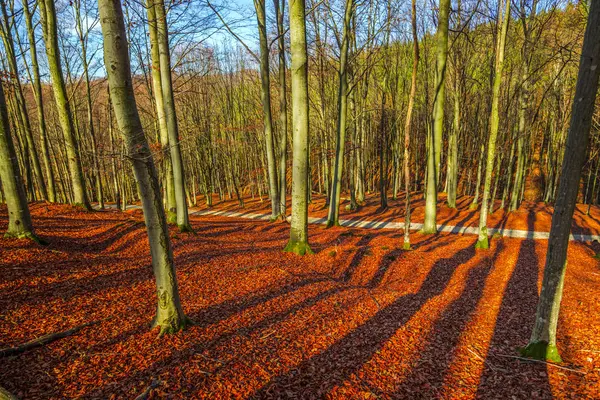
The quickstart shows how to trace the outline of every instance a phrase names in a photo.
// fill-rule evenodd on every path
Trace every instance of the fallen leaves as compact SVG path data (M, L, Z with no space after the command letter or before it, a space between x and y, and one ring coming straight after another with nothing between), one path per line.
M559 333L559 348L566 363L560 368L505 357L527 342L536 306L546 242L501 238L493 240L488 252L473 251L475 237L446 234L434 236L412 235L414 251L402 252L402 232L310 227L311 245L317 254L301 258L281 251L288 239L289 225L220 217L191 217L198 235L179 234L173 228L175 258L184 311L197 323L184 332L158 340L148 327L157 305L146 236L139 212L125 213L110 211L87 213L71 206L34 204L31 211L39 234L51 242L47 248L19 240L0 239L0 347L14 346L52 332L62 331L91 320L104 322L15 357L5 357L0 372L0 385L21 398L185 398L477 398L597 398L600 394L600 318L598 262L587 244L571 244ZM6 226L6 210L0 207L0 230ZM527 212L510 218L528 219Z

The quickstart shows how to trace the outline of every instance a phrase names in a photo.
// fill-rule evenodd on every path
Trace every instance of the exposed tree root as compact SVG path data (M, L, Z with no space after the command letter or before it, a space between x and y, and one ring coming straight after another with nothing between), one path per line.
M489 249L489 240L487 236L484 238L486 239L478 240L475 246L476 249L480 249L484 250Z
M178 319L174 322L173 320L163 324L158 323L156 319L151 323L151 329L159 328L158 338L159 338L165 335L174 334L180 331L184 330L188 327L194 324L191 319L184 315L183 318Z
M4 357L16 355L37 347L40 347L47 344L57 340L63 338L70 336L76 333L82 329L86 327L98 324L101 320L86 323L75 327L65 331L48 334L40 337L33 340L17 346L8 348L0 349L0 357Z
M336 226L341 226L339 222L339 220L328 220L326 225L325 228L326 229Z
M544 341L537 342L532 342L528 344L525 348L520 348L520 354L524 357L542 361L548 361L556 363L561 363L562 361L557 349L556 345L550 344Z
M292 241L290 240L284 249L284 252L292 252L294 253L302 256L306 254L313 254L313 252L309 246L308 243L304 242L296 241Z
M183 225L178 225L179 231L181 233L191 233L196 234L196 232L192 227L190 224L185 224Z
M49 244L48 242L42 239L35 234L31 232L21 233L11 233L7 232L4 236L5 238L24 239L28 239L33 241L39 244L44 246Z

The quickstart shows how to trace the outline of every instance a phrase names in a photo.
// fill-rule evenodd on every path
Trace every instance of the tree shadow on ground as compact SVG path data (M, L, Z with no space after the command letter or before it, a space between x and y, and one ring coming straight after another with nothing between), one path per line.
M474 248L471 244L451 257L438 260L427 275L418 292L405 295L399 298L391 304L382 309L365 323L354 330L321 353L306 360L288 373L277 376L251 397L289 397L300 396L304 393L309 393L316 398L327 394L332 388L341 383L361 368L385 343L403 325L430 299L442 293L446 287L457 267L472 258L475 253Z
M489 392L500 398L509 398L515 395L515 388L520 388L523 398L553 398L545 366L541 364L528 363L504 356L518 356L518 347L527 345L532 330L538 299L538 287L539 265L540 261L536 252L536 240L522 240L514 269L505 289L500 308L497 316L494 332L489 347L486 360L477 393L477 397L484 398ZM530 209L528 213L528 229L533 230L535 219L535 211Z
M192 344L174 352L143 370L137 372L117 383L121 387L130 385L143 379L150 378L148 371L155 371L173 367L174 362L178 363L183 359L187 359L198 353L208 353L230 341L240 337L247 337L256 332L262 331L286 320L302 310L314 306L318 303L338 294L358 289L370 289L382 281L391 263L399 253L392 251L389 257L377 271L368 285L347 284L354 279L345 271L333 275L323 274L310 274L296 275L300 280L277 289L258 295L235 299L205 308L198 312L188 314L196 323L193 329L204 329L236 315L241 314L251 308L264 305L270 301L292 295L304 288L312 287L319 290L317 294L302 298L291 306L261 318L254 322L229 329L207 342ZM358 241L362 247L366 247L375 235L367 235ZM107 385L85 395L90 397L98 396L106 391ZM358 265L362 256L358 251L350 264ZM210 375L216 375L220 369L228 366L221 363ZM116 383L111 383L111 388Z
M394 397L408 397L415 392L416 388L420 388L420 396L424 398L430 398L440 393L443 389L445 378L454 360L457 356L456 350L463 332L475 313L478 303L482 299L486 280L492 269L495 261L504 248L504 244L499 242L493 254L487 257L478 264L470 269L460 296L447 306L435 323L429 334L424 346L407 377L402 382L394 393Z

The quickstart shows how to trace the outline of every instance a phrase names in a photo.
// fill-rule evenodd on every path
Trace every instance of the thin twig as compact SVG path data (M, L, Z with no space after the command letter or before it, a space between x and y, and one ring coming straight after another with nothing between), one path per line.
M495 356L511 358L518 359L523 361L527 361L531 362L540 363L555 367L561 369L581 374L585 375L587 374L586 372L562 366L552 363L540 360L533 359L522 357L510 355L498 354L494 354Z
M75 327L65 331L44 335L40 337L20 345L13 347L5 348L0 350L0 357L13 356L34 348L39 347L57 340L63 338L70 336L76 333L86 327L92 326L97 324L101 322L100 320L97 321L89 322Z
M493 365L478 354L469 347L467 347L467 350L474 355L479 359L482 361L494 371L497 371L497 369L493 367Z

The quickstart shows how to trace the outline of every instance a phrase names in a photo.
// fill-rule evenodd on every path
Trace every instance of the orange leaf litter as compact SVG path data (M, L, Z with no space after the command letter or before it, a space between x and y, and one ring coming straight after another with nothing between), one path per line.
M171 232L184 311L197 323L183 333L158 339L148 326L156 305L148 245L140 210L123 213L114 210L86 213L69 206L36 203L30 206L37 232L51 243L47 248L21 240L0 239L0 347L12 346L90 321L103 321L76 334L22 354L1 359L0 385L22 398L135 398L156 380L149 398L330 398L335 399L374 398L600 398L600 261L595 260L596 244L571 242L559 331L559 348L567 369L512 359L528 340L539 293L547 242L494 237L490 251L474 251L475 235L411 235L414 251L402 252L402 231L310 227L310 239L315 255L299 257L281 251L288 239L289 225L236 218L191 216L197 235ZM549 229L550 209L540 204L509 214L499 211L490 219L517 229L532 226L539 230ZM399 205L378 214L374 197L355 216L373 220L380 218L404 220ZM582 205L575 215L574 231L598 234L597 207L588 218ZM466 201L460 212L440 207L440 221L469 223L476 220ZM268 210L268 202L247 199L247 211ZM323 216L323 199L314 198L311 215ZM7 216L5 207L0 208L0 231L6 228ZM415 199L415 222L419 222L422 199ZM236 209L233 201L215 206L219 209Z

